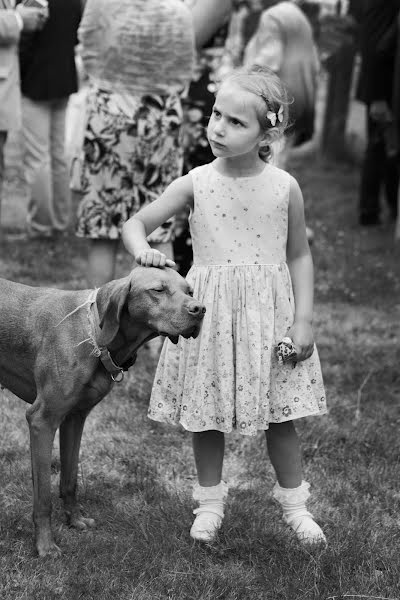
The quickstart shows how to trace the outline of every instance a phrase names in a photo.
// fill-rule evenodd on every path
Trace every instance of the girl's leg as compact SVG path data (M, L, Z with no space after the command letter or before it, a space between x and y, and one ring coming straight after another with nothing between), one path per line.
M273 489L273 497L281 504L283 511L283 519L295 532L300 541L307 543L326 543L326 539L321 529L306 508L306 502L310 495L308 482L302 480L302 469L300 443L292 421L281 423L272 423L266 433L268 452L278 480Z
M118 249L119 241L117 240L101 239L91 239L88 254L88 272L87 277L89 286L94 287L99 287L115 278L115 272L116 258Z
M195 461L199 485L205 487L216 486L221 482L225 443L223 433L215 430L194 433L192 438Z
M224 433L212 430L193 434L193 444L194 454L199 483L194 487L193 498L199 502L199 507L193 511L197 516L190 531L191 537L199 541L208 542L213 541L222 523L224 512L224 506L227 490L225 483L221 481L224 452Z
M294 488L300 486L302 479L302 470L300 445L298 436L292 421L280 423L270 423L269 429L266 431L267 447L271 463L276 473L279 484L285 488Z

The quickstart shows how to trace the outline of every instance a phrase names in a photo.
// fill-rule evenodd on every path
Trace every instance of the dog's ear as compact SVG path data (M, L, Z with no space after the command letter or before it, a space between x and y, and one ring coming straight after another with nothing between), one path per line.
M103 292L104 297L101 299L105 306L105 309L100 320L100 326L101 330L98 342L99 346L107 346L115 337L118 333L121 315L130 291L131 284L130 277L122 281L117 285L114 281L114 286L107 284Z

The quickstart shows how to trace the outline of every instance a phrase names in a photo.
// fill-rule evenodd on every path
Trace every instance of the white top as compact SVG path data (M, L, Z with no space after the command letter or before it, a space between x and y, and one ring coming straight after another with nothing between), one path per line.
M107 90L135 95L150 93L167 95L183 89L189 83L192 76L195 52L194 47L194 31L191 13L188 7L179 0L88 0L78 33L82 48L82 59L85 70L98 86Z

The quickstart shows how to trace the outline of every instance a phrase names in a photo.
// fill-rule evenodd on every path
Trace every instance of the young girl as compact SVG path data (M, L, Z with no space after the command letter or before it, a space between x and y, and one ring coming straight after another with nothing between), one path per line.
M216 159L212 163L196 168L170 185L160 198L128 220L123 229L123 241L140 265L162 267L175 265L166 256L151 249L146 238L157 226L186 205L191 206L190 226L193 243L194 263L187 276L195 295L207 308L200 335L195 339L180 339L176 346L166 339L160 358L150 403L149 415L152 419L181 425L193 433L193 446L198 478L192 497L200 502L190 534L195 539L208 542L213 540L222 523L227 488L222 479L225 434L235 428L245 435L255 435L260 429L265 431L269 456L277 477L272 496L282 505L284 520L303 542L325 542L324 534L304 505L309 496L309 484L302 480L301 453L293 419L327 412L319 360L314 345L312 326L313 300L313 266L306 235L302 195L296 180L286 172L269 164L270 144L283 135L288 119L287 98L279 78L267 69L253 67L233 72L224 80L218 92L208 126L208 139ZM294 342L297 353L295 362L280 363L276 356L276 345L287 335Z

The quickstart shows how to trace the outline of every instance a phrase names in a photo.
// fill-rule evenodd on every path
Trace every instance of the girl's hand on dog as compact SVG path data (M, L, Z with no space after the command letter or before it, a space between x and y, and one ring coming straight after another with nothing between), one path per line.
M155 267L162 268L166 266L172 268L176 267L176 263L165 255L157 250L153 249L149 249L141 252L136 258L136 262L140 265L146 267Z
M288 331L287 336L291 338L296 348L296 362L299 362L308 359L312 354L314 350L314 338L311 323L308 321L295 321Z

